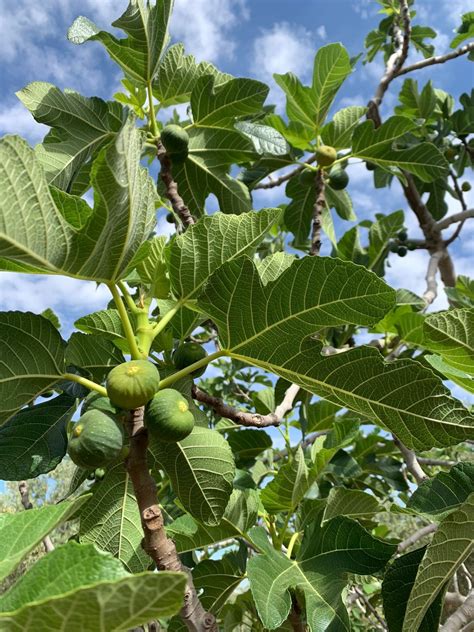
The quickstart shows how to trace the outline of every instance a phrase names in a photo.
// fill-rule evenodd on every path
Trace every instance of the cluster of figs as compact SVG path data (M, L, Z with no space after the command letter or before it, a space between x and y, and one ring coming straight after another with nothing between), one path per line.
M334 190L342 190L346 188L349 182L349 176L346 171L344 163L337 163L334 167L330 168L338 158L336 149L328 145L320 145L315 151L316 160L319 167L325 169L326 183ZM299 175L299 183L304 187L314 186L316 173L314 169L304 168Z
M115 367L109 372L106 382L107 398L99 393L92 393L84 400L80 418L75 424L68 442L68 453L73 462L80 467L96 471L96 480L102 477L103 468L113 462L126 456L128 449L125 444L124 422L127 418L128 411L145 406L144 421L151 438L164 442L179 442L190 434L194 426L194 418L186 398L177 390L170 388L159 390L160 376L157 366L148 360L131 360ZM205 358L207 354L201 345L191 342L179 345L173 355L174 368L179 371ZM191 377L198 377L206 370L204 366L191 373Z

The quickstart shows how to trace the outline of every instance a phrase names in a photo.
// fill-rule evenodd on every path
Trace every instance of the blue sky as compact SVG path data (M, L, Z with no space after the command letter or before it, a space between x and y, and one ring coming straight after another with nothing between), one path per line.
M364 36L377 25L380 18L375 0L177 0L171 31L174 41L184 41L187 52L213 62L221 69L237 76L251 76L267 82L271 85L270 100L283 112L284 99L272 79L272 73L292 71L308 82L315 51L326 42L341 41L353 56L362 51ZM73 88L88 96L96 95L108 98L120 87L120 73L97 43L73 46L66 39L67 28L77 15L87 15L104 29L125 10L128 0L43 0L35 4L29 0L0 0L0 43L1 83L0 134L18 133L32 144L41 141L46 128L36 124L13 94L32 80L48 81L62 88ZM68 335L75 319L85 312L102 308L109 300L108 291L94 284L56 277L34 277L3 273L0 280L0 310L17 309L38 312L51 306L59 315L64 325L63 334ZM350 166L350 190L359 219L373 217L375 212L389 212L406 207L397 184L389 191L374 192L370 174L358 164ZM417 0L418 23L430 25L440 33L435 41L437 54L445 52L461 14L473 8L470 0ZM434 85L458 96L472 86L472 65L463 58L448 64L427 69L416 75L421 84L432 78ZM360 64L343 88L336 106L367 103L383 71L381 58L374 63L365 67ZM386 278L392 285L408 287L419 293L423 292L427 261L427 254L418 250L401 260L396 256ZM458 273L469 274L474 246L474 221L467 223L453 253ZM285 200L282 190L268 190L255 194L255 207L273 206ZM385 99L383 110L385 117L393 110L400 79ZM408 211L406 220L411 237L421 236L416 224ZM447 304L441 291L434 308L442 309ZM450 212L460 211L457 201L450 200ZM169 230L161 215L158 231ZM338 236L351 225L337 225ZM472 206L474 199L472 192L467 202ZM330 249L326 238L323 253Z

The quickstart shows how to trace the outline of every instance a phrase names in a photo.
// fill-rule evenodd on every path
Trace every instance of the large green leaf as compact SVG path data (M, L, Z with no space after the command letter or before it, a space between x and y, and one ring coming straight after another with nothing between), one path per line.
M389 632L402 632L403 620L406 610L407 603L415 580L419 565L425 552L425 546L395 559L388 569L383 580L382 589L383 606ZM441 591L427 610L420 625L416 628L417 632L431 632L438 629L443 603L443 595Z
M303 339L325 327L351 323L358 324L372 324L390 309L395 299L395 292L376 276L361 267L331 258L306 257L292 263L275 281L263 286L256 266L247 258L229 262L222 266L218 274L213 276L198 302L204 311L210 314L218 325L222 347L233 355L250 357L267 362L277 359L284 364L291 359Z
M105 336L111 339L126 340L122 324L118 310L114 309L108 309L95 312L82 317L75 321L74 326L78 329L88 334L93 334Z
M263 209L258 212L251 212L239 216L217 213L209 217L203 217L183 234L178 236L171 244L169 250L169 271L172 290L175 296L183 301L195 298L211 275L224 263L242 256L252 254L274 223L278 222L281 213L281 209Z
M73 501L61 503L57 505L47 505L43 507L11 514L5 513L0 513L0 581L12 573L24 557L40 543L43 538L62 522L68 520L87 500L89 496L83 496Z
M251 140L256 152L260 154L283 156L288 154L290 148L285 139L276 129L270 126L254 123L247 121L241 121L236 123L236 128L243 134Z
M133 118L129 118L113 143L101 151L92 168L92 181L95 191L94 209L85 225L79 231L66 220L50 194L44 173L33 152L24 141L15 137L7 137L0 142L0 182L3 194L0 203L0 245L2 252L1 267L10 262L28 271L57 274L108 282L121 278L142 242L148 237L155 223L155 206L156 192L153 181L145 169L140 166L141 133L135 128ZM62 192L63 201L68 195Z
M395 294L383 281L363 268L337 259L308 257L296 261L275 281L263 286L254 265L245 258L224 265L210 281L198 304L218 325L222 349L234 358L263 368L341 406L347 407L396 433L403 442L415 449L428 449L434 446L445 447L465 440L473 435L474 418L461 404L449 396L449 392L432 372L417 362L409 359L386 363L378 351L369 347L363 347L328 357L321 356L322 345L307 337L325 327L349 323L369 324L388 311L393 304Z
M474 463L464 462L452 467L449 472L440 472L433 478L423 482L413 493L407 504L407 508L411 509L417 512L434 516L438 519L441 519L464 503L469 495L474 492Z
M415 128L415 124L406 117L398 116L392 116L383 123L379 128L375 129L373 121L366 121L357 127L353 135L352 149L353 155L376 164L382 167L397 166L412 173L425 182L430 182L447 175L448 169L448 163L442 154L433 144L424 142L406 149L393 149L393 143L398 139Z
M430 543L420 564L413 587L408 601L402 631L407 632L417 630L428 610L445 584L468 556L474 547L474 493L471 493L464 503L455 511L451 513L441 522Z
M67 449L67 440L66 427L76 407L76 400L66 395L61 395L49 401L22 409L6 423L0 427L0 479L18 481L24 479L30 479L53 470L63 458Z
M195 587L200 593L200 600L206 610L218 615L220 611L230 595L245 577L245 558L237 552L231 552L217 560L208 559L201 562L194 567L192 574Z
M305 463L304 455L300 445L293 458L290 462L286 463L279 469L277 474L272 480L261 492L260 496L265 509L270 513L276 513L282 511L293 511L297 506L310 487L311 483L310 473Z
M193 55L185 55L183 44L179 43L170 47L162 58L157 75L153 83L153 94L160 102L161 108L181 103L189 102L192 91L197 81L205 75L215 75L215 87L231 79L231 75L219 72L211 63L203 61L197 64Z
M344 517L336 517L321 528L316 522L312 527L307 528L296 559L291 559L274 549L262 528L252 529L252 538L262 553L251 558L247 565L247 572L258 613L264 626L271 630L278 628L287 618L292 604L290 590L304 597L300 600L310 632L321 632L327 629L350 631L348 616L341 598L347 579L347 573L373 574L383 568L395 550L395 546L374 538L356 522Z
M234 455L235 460L238 467L244 467L254 463L255 458L267 449L272 448L272 439L265 431L249 429L242 429L244 430L230 432L227 439Z
M41 144L36 147L36 154L44 170L48 183L69 191L82 165L89 161L98 150L112 141L121 128L125 120L123 107L118 102L107 102L97 97L87 98L71 90L63 91L53 85L45 82L35 82L29 84L17 93L18 97L31 113L37 122L50 126L52 130Z
M100 335L89 335L82 333L74 332L69 339L65 354L66 364L87 370L92 376L94 380L101 382L106 374L115 366L124 362L124 357L110 339Z
M0 316L0 369L0 423L10 419L24 406L29 403L42 392L54 385L61 377L64 371L64 357L65 345L58 331L48 319L32 313L10 312L2 312Z
M100 31L94 23L82 16L78 17L68 30L68 39L76 44L81 44L89 40L101 42L113 60L120 65L126 75L139 83L144 84L151 82L158 70L162 54L168 42L168 25L173 7L173 0L158 0L152 5L141 0L130 0L128 7L122 16L111 24L115 27L121 29L129 36L124 39L119 39L105 31Z
M194 517L203 523L211 526L219 523L226 507L231 493L235 467L232 452L227 442L217 431L202 427L195 426L191 434L183 440L176 444L164 443L152 439L150 449L157 462L166 472L170 479L174 491L186 510Z
M268 86L256 80L245 78L234 78L216 85L216 77L212 75L207 75L198 79L191 94L191 104L194 125L200 127L223 128L233 128L236 119L259 113L269 91Z
M332 119L321 131L321 136L324 143L337 149L344 149L351 146L352 136L354 130L363 115L366 111L366 107L360 106L350 106L337 112Z
M258 516L259 500L258 493L254 490L234 490L231 495L227 506L219 524L215 526L208 526L198 523L189 515L182 516L166 527L167 533L174 541L179 553L190 551L220 542L232 538L247 538L247 533L255 524Z
M21 630L25 632L49 632L53 630L67 629L73 632L89 630L96 632L123 632L157 618L176 614L182 605L186 580L184 573L161 572L132 575L127 573L120 562L108 554L97 551L92 545L81 545L75 542L68 542L41 559L6 593L0 599L0 628L6 632Z
M430 350L442 356L443 360L456 369L474 376L474 308L460 308L428 315L424 322L425 346Z
M425 355L426 360L435 370L443 375L447 379L458 385L462 388L471 393L474 393L474 377L453 367L445 361L441 356L433 355ZM419 340L419 344L423 344L423 340ZM422 338L422 331L421 336Z
M346 50L340 43L326 45L318 50L314 62L312 87L303 86L298 78L290 72L284 75L274 75L276 81L287 95L287 113L290 120L300 123L305 127L311 129L316 132L324 122L330 107L340 87L351 71L351 65L349 56Z
M91 498L81 511L79 538L81 542L95 544L99 549L110 552L123 563L126 569L133 573L137 573L146 569L150 566L151 560L141 547L143 536L139 511L130 479L122 461L109 469Z
M354 489L347 489L343 487L333 487L329 493L323 517L323 521L325 522L337 516L342 515L357 520L373 518L374 514L381 512L381 508L376 497L372 495L362 491Z
M189 154L183 165L173 167L173 177L178 183L180 194L193 214L198 217L203 214L206 199L210 194L214 194L218 201L220 211L227 213L240 214L251 210L251 200L249 191L245 184L229 175L230 165L234 163L251 162L257 156L250 141L234 130L217 128L197 127L189 129Z
M298 177L294 177L289 180L285 190L285 195L291 199L284 212L284 222L286 229L293 233L295 237L295 246L304 245L308 238L310 230L316 195L314 186L302 186Z

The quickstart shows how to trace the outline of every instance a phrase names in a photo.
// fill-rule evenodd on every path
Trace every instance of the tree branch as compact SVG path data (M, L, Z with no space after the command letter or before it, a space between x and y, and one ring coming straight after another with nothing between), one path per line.
M466 54L473 50L474 50L474 43L469 43L459 48L452 52L442 55L434 56L417 62L411 65L399 69L396 73L396 77L401 76L413 71L419 70L426 67L437 64L441 64Z
M158 141L157 146L157 157L161 166L160 175L161 179L165 186L166 190L166 195L170 202L174 211L179 217L185 227L189 226L195 223L195 220L179 193L177 184L172 175L172 163L162 143Z
M322 169L320 169L316 172L315 179L315 184L316 196L313 208L313 214L311 238L310 256L318 256L321 248L321 233L322 223L321 221L323 212L326 204L325 195L325 186L324 177Z
M261 182L256 185L252 190L261 189L270 189L279 186L301 172L305 169L307 164L313 163L316 159L316 155L314 154L305 160L305 164L299 166L293 170L273 180L266 182Z
M397 551L399 554L403 552L424 537L436 531L438 525L434 523L423 527L404 540L398 544Z
M400 0L400 7L403 29L401 29L399 23L394 23L393 36L393 40L395 49L387 62L384 74L377 88L374 96L368 104L368 112L367 116L373 120L378 127L381 123L379 109L385 94L390 84L402 67L408 55L411 30L410 14L407 0Z
M22 504L25 510L33 509L33 506L29 498L29 489L27 481L20 481L18 489L20 494ZM53 551L55 547L49 535L46 535L42 540L44 548L46 553Z
M291 626L294 632L305 632L306 627L302 619L302 612L297 600L293 594L291 597L292 601L291 609L287 619Z
M449 617L441 628L439 632L457 632L465 627L465 626L474 621L474 591L471 591L463 602L453 614Z
M144 537L142 545L147 554L152 558L159 570L186 572L187 582L184 598L184 605L180 612L181 617L190 632L218 632L215 616L205 611L199 599L193 583L191 572L182 564L173 541L167 537L164 527L163 515L157 501L157 493L155 481L150 474L147 459L148 439L147 432L143 424L144 407L130 412L126 425L130 440L130 451L125 463L126 468L130 476L140 513Z
M211 407L219 416L224 417L244 426L260 428L279 425L288 411L292 409L295 397L299 390L298 386L293 384L287 390L284 398L280 405L276 408L274 413L262 415L241 410L227 404L222 400L202 390L195 385L192 387L192 395L194 399Z
M470 218L474 218L474 209L470 209L451 215L437 222L436 226L438 230L443 230L447 228L454 223L462 222Z
M443 256L443 251L437 251L430 256L430 260L428 266L426 277L427 288L423 295L423 298L428 306L436 299L437 295L437 284L436 277L439 267L440 261Z
M402 454L405 463L408 470L413 476L418 484L429 478L423 470L417 459L416 454L406 446L394 435L392 435L395 444L399 449Z

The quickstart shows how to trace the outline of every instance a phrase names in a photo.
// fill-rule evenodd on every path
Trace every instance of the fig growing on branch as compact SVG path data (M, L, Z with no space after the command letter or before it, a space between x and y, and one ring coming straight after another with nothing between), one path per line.
M165 126L161 133L161 140L168 154L172 156L182 154L188 151L189 141L188 133L181 126L174 124L170 124Z
M178 346L173 355L173 361L176 369L181 370L205 358L207 354L205 350L200 344L191 342L189 343L184 343ZM206 371L206 365L190 373L194 377L199 377Z
M461 186L462 191L464 192L468 192L470 191L472 187L470 183L468 181L464 181Z
M336 168L330 171L328 183L331 188L335 190L342 190L347 187L349 181L349 177L347 173L344 169L340 168Z
M316 156L318 165L322 167L326 167L333 164L337 158L337 154L336 149L330 146L326 145L320 145L315 151Z
M151 435L159 440L167 442L177 442L183 439L190 434L194 426L194 419L193 415L189 409L189 405L185 398L179 391L172 389L164 389L156 394L146 407L145 412L145 423Z
M121 364L113 368L108 375L106 382L107 393L111 402L118 407L130 410L145 405L153 396L158 391L160 380L159 372L155 365L147 360L133 360Z
M68 453L73 462L80 467L87 468L96 468L106 465L117 458L122 450L124 437L122 425L111 415L97 410L90 410L82 415L79 421L74 428L68 444Z

